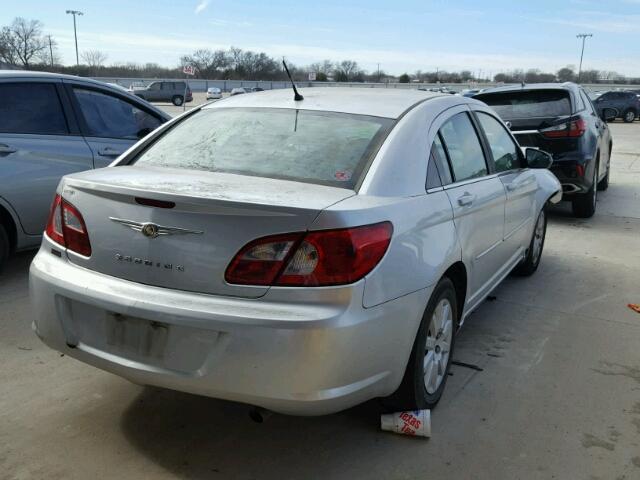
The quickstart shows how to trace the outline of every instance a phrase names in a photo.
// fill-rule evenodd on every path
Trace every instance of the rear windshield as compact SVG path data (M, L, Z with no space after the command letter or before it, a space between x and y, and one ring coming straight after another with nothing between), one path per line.
M474 98L484 102L493 108L501 118L505 120L538 117L555 117L571 115L571 106L569 94L566 90L533 90L529 91L504 92L500 93L489 93L477 95Z
M185 119L162 136L135 160L136 164L232 173L329 185L353 189L363 174L369 161L378 149L393 124L392 119L336 113L286 109L217 108L202 110Z

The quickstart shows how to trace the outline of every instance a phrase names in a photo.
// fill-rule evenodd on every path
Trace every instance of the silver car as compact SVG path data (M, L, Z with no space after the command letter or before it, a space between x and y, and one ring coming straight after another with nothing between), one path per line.
M0 268L11 252L37 247L41 242L51 202L61 177L70 173L107 166L141 138L169 119L168 115L120 88L100 82L74 76L28 71L0 71Z
M220 88L216 87L210 87L207 89L206 96L206 100L219 99L223 98L222 97L222 91Z
M304 92L304 100L295 101L290 90L269 91L259 95L241 95L203 106L163 126L124 155L110 168L67 176L60 183L41 249L31 265L30 284L36 334L51 348L132 381L256 405L288 414L315 415L333 412L382 396L389 407L398 409L434 407L443 392L458 330L468 316L511 271L528 276L539 266L545 236L547 203L560 201L561 187L549 170L550 155L535 149L522 150L496 114L486 105L466 97L401 90L318 88Z

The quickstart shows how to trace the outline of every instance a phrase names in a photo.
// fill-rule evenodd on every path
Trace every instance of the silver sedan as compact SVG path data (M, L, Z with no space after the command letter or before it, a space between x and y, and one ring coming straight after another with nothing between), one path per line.
M510 272L530 276L540 263L546 229L546 205L560 201L561 187L548 169L552 157L536 149L522 149L490 107L470 98L424 92L365 89L313 88L297 102L290 90L269 91L259 95L241 95L199 108L173 120L128 150L109 168L66 176L59 185L41 248L30 268L30 282L36 333L49 347L132 381L256 405L283 413L313 415L334 412L380 396L391 409L433 408L442 395L454 349L456 333L468 316Z

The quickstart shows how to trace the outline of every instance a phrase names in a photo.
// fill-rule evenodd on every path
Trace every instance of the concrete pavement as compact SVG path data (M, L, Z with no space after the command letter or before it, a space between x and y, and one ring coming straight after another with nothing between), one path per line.
M640 303L640 124L611 124L614 140L611 187L600 195L596 217L586 220L572 218L567 204L551 211L545 249L539 271L531 278L508 278L467 322L458 339L455 359L479 366L483 371L454 366L442 403L433 412L433 438L426 440L379 432L378 406L374 401L335 415L313 418L300 418L274 415L261 425L249 421L246 406L176 392L140 387L49 350L31 333L26 274L32 253L16 255L0 280L0 479L85 479L89 478L188 479L442 478L463 479L640 479L640 316L626 307L627 303Z

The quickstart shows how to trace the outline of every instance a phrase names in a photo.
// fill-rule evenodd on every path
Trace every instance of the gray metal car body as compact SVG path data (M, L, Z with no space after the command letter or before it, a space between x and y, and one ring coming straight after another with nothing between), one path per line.
M162 123L172 118L162 111L119 88L105 83L73 76L29 71L0 71L0 89L9 84L14 85L54 85L68 128L68 133L55 135L24 132L0 132L0 219L8 232L13 251L35 248L40 244L52 198L61 177L70 173L107 166L138 139L131 139L92 136L87 130L86 122L75 98L74 87L79 87L114 97L134 106L154 116Z
M291 91L273 91L255 95L239 95L201 108L300 109L392 118L396 122L371 162L361 182L353 190L278 179L182 169L128 166L130 160L181 121L188 121L194 110L162 127L125 153L111 168L64 177L57 191L81 211L95 247L90 258L65 250L46 236L29 272L36 333L49 347L133 381L257 405L284 413L312 415L334 412L367 400L391 394L400 384L426 304L438 280L456 270L460 275L460 324L525 256L539 211L550 201L558 202L562 193L557 179L547 170L523 168L426 189L430 148L440 128L455 114L481 112L498 119L488 106L466 97L421 92L338 88L304 90L305 101L295 103ZM257 237L295 231L311 231L366 225L384 221L393 222L393 237L384 258L368 275L352 284L321 287L274 287L228 284L223 273L237 250ZM120 352L104 329L114 318L133 327L146 321L169 326L168 346L161 358L148 352ZM113 217L204 232L199 235L175 235L150 240ZM140 196L176 203L176 209L142 207L130 199Z

